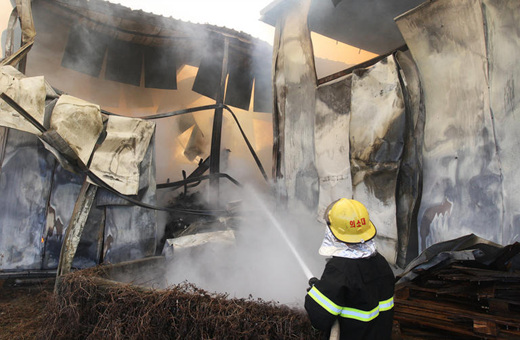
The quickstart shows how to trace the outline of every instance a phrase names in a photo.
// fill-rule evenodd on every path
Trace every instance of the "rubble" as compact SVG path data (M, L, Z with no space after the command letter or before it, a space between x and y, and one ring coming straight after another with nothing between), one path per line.
M408 280L406 273L396 286L394 326L401 339L436 339L440 338L451 339L503 339L520 338L520 273L517 262L520 258L520 242L502 248L480 243L454 252L442 252L432 257L424 264L417 265L412 271L416 271L413 279ZM471 253L476 255L471 259Z

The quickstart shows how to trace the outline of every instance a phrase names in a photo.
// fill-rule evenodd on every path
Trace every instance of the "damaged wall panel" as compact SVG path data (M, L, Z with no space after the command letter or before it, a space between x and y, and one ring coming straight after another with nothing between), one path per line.
M99 136L103 129L103 122L99 106L68 95L62 95L58 100L53 110L50 120L50 127L66 140L72 149L78 156L84 164L88 163Z
M398 235L397 265L404 268L406 264L418 255L418 245L417 216L419 209L422 192L422 152L425 116L423 95L420 82L419 71L409 52L398 51L395 56L401 77L401 82L405 104L406 120L404 134L405 144L397 181L398 181L396 196L396 215Z
M351 86L351 74L334 83L321 85L317 90L316 103L315 137L316 141L316 164L319 177L319 196L318 217L322 216L327 206L332 202L343 197L352 198L352 183L349 156L350 143L349 138L350 112Z
M96 151L92 159L90 169L107 184L119 192L126 195L133 195L137 194L139 186L139 165L145 155L147 149L155 128L155 123L151 121L147 121L140 119L115 116L110 116L108 121L106 130L107 136L101 145Z
M46 221L43 233L43 237L45 241L45 247L42 268L47 269L57 268L61 249L64 235L70 220L76 199L77 199L83 180L82 176L70 172L64 169L58 164L53 173L50 196L48 202Z
M46 90L44 77L32 77L28 78L13 67L9 66L2 66L0 69L0 93L4 93L20 105L36 120L42 125L44 121L44 114ZM18 113L9 105L4 100L0 100L0 107L2 126L13 128L33 133L39 133L39 130Z
M450 1L439 0L427 3L395 19L418 66L424 91L426 116L423 152L423 165L424 175L422 200L418 218L420 237L420 245L422 250L432 244L472 233L489 240L497 242L502 241L503 197L500 168L496 152L495 136L489 103L487 55L481 2L472 0Z
M353 198L365 204L370 213L371 219L377 229L376 242L380 253L391 263L395 263L398 238L396 220L396 193L397 179L404 142L405 114L404 102L397 71L397 67L393 56L389 56L368 69L355 70L352 79L351 119L350 126L350 157L353 187Z
M6 151L6 157L0 175L0 221L0 270L17 269L53 269L57 267L63 240L83 181L83 177L64 170L38 140L35 136L15 130L10 130ZM106 206L106 198L99 207L91 208L73 263L75 268L84 268L96 265L101 260L113 263L155 255L156 242L156 211L133 206L118 197L116 205ZM151 141L140 167L141 172L138 199L152 205L156 203L155 188L154 142ZM103 238L106 258L102 258Z
M0 237L0 269L55 269L60 258L67 258L66 271L72 263L76 267L82 268L95 265L102 260L101 251L104 236L105 220L116 221L107 228L139 229L139 233L129 233L134 237L129 248L127 235L111 237L116 244L125 244L127 249L112 247L109 262L116 258L120 261L131 255L131 260L155 254L155 211L131 206L119 207L115 213L111 208L91 209L85 205L81 220L81 226L85 225L84 236L80 236L82 228L73 229L78 231L71 251L62 256L61 251L76 202L80 202L83 196L79 190L86 174L75 174L65 171L62 165L68 170L76 171L68 161L64 161L63 152L71 159L78 157L86 164L103 129L103 120L98 106L64 94L56 101L51 99L58 97L45 83L43 77L26 78L9 67L3 67L0 84L24 107L42 111L36 116L41 125L51 129L44 133L42 138L51 133L58 139L45 139L49 144L42 144L34 135L11 129L7 139L0 180ZM117 190L123 191L127 194L139 194L138 198L147 203L155 204L155 180L154 145L151 141L156 123L133 118L110 116L107 126L107 135L94 154L91 167ZM27 123L2 100L0 124L25 129ZM95 192L91 190L89 201L93 203ZM49 108L43 108L46 96L49 101ZM58 165L53 156L57 157L62 164Z
M46 221L47 205L51 184L55 160L45 149L35 135L11 129L9 133L2 170L0 176L0 270L19 269L17 270L37 269L41 267L44 245L42 241L43 233L43 227Z
M106 217L103 254L105 262L116 263L133 260L155 255L156 247L156 211L136 206L127 206L128 202L122 200L110 195L114 200L109 203L110 197L105 197L98 205L106 205ZM139 192L138 199L144 203L155 205L156 201L155 158L155 142L152 137L139 168L141 175L139 179Z
M274 47L274 72L273 76L276 106L273 119L274 129L274 143L273 150L274 176L277 182L277 191L289 204L296 206L301 204L314 211L318 204L318 176L315 163L315 151L314 134L316 79L312 46L307 21L307 16L311 0L306 0L296 3L293 9L284 19L277 23Z
M45 242L45 247L42 265L42 269L57 269L63 240L71 218L76 201L80 192L81 187L85 177L63 169L60 164L56 164L49 201L45 229L44 227L43 235ZM85 268L94 266L100 262L103 239L104 223L105 213L104 209L99 209L92 207L86 223L74 258L72 264L74 268Z
M520 92L518 84L520 79L520 65L518 61L520 46L520 2L516 0L483 0L484 16L487 30L485 34L489 65L489 79L490 105L496 137L497 151L500 161L502 179L503 201L503 228L502 237L496 240L505 245L518 241L520 234L520 185L519 171L520 167L520 133Z
M103 207L99 208L100 207L93 206L90 211L87 221L84 227L83 233L78 246L73 262L73 267L78 268L84 268L91 267L104 262L103 253L104 236L106 215Z

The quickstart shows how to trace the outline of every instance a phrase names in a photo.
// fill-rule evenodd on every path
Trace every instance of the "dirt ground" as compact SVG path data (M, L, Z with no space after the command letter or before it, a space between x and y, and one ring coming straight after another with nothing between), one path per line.
M54 279L11 279L0 279L0 340L23 339L39 339L39 333L44 329L44 321L42 314L52 293L54 285Z

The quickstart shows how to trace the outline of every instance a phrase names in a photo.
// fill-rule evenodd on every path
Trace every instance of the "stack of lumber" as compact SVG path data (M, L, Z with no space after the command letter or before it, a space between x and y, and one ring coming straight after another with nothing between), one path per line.
M403 339L412 338L432 339L441 337L447 339L520 339L520 273L513 271L504 271L475 267L470 264L458 262L450 264L441 268L433 268L417 277L412 281L397 284L395 296L395 314L394 329Z

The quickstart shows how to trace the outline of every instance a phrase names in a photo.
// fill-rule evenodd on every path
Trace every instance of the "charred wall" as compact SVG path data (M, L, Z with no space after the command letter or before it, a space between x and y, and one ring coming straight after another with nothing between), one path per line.
M520 41L520 6L517 1L477 0L452 1L438 0L428 2L395 19L409 49L408 53L398 52L365 69L355 69L349 76L318 86L315 113L315 139L320 199L318 212L322 211L328 202L343 196L360 200L367 205L378 231L377 245L388 260L402 267L421 251L430 245L472 233L496 243L507 244L518 240L520 229L518 214L518 131L519 125L517 117L520 105L515 85L520 75L517 61ZM279 130L281 139L300 132Z
M385 58L371 67L357 69L351 74L330 83L326 83L318 87L316 114L316 130L317 156L320 181L320 215L327 205L340 197L352 198L363 202L369 209L372 222L376 225L378 232L376 239L379 251L391 262L403 266L410 248L415 242L408 242L414 226L412 218L418 196L418 184L420 173L416 143L420 140L421 132L408 127L416 127L418 122L420 98L416 97L419 80L413 64L406 55L399 53ZM413 87L409 90L405 84ZM407 66L405 71L401 65ZM414 133L420 137L415 139ZM406 84L402 77L406 77Z
M65 170L43 146L36 136L25 132L9 129L0 175L0 252L0 270L32 270L57 268L63 241L84 177ZM104 261L115 263L154 255L156 250L156 221L155 212L148 209L131 206L100 189L90 213L72 266L79 268L89 267ZM154 147L152 143L141 165L140 191L143 196L143 202L155 204Z
M517 63L520 40L519 29L520 6L517 1L470 0L458 1L439 0L427 3L400 17L396 21L408 45L419 70L424 96L426 112L423 153L424 182L418 219L420 245L422 249L436 243L471 233L501 244L508 244L518 239L520 228L518 221L518 162L519 122L515 115L520 109L520 103L513 83L518 81L520 68Z

